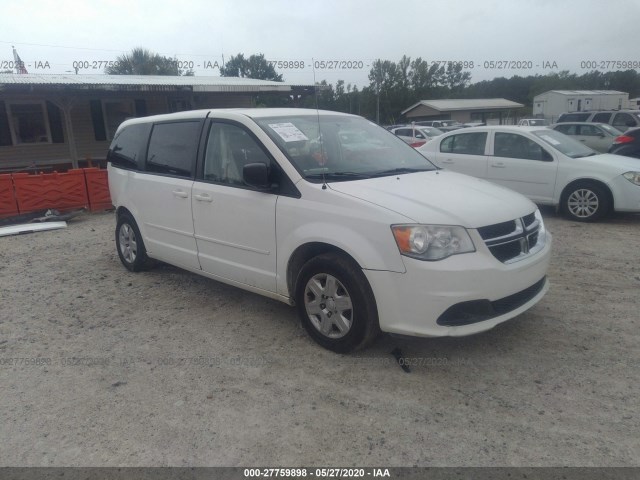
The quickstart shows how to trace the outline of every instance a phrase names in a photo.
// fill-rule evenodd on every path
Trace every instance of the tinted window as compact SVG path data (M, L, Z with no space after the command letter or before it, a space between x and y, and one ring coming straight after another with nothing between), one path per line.
M114 165L124 168L137 169L141 168L141 160L148 138L151 124L134 124L122 129L117 133L110 146L107 158Z
M146 171L186 177L191 177L197 149L200 129L200 121L189 121L185 122L164 123L154 125L151 135L147 156Z
M580 131L580 135L587 136L596 136L600 135L600 131L595 127L590 125L581 125L579 131Z
M468 133L453 135L447 138L441 143L440 148L441 152L461 154L484 155L485 149L485 145L487 136L487 132L475 132L473 133Z
M576 125L571 124L567 124L565 125L558 125L554 128L555 130L567 135L575 135L576 133Z
M627 113L618 113L615 117L612 124L615 127L622 127L622 131L631 126L635 126L636 123L631 115Z
M569 114L562 114L559 119L558 122L567 122L582 121L586 121L589 115L589 113L571 113Z
M545 153L542 147L535 142L519 134L496 132L495 137L494 155L499 157L516 158L536 160L545 160Z
M611 115L610 113L596 113L591 121L597 123L608 123Z
M242 174L244 166L253 163L263 163L267 165L271 165L270 159L250 134L239 126L223 123L212 123L209 133L204 163L204 179L233 185L244 186Z

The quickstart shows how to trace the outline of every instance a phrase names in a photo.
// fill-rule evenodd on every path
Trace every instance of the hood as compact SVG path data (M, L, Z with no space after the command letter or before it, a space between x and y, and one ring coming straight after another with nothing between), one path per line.
M605 167L607 171L613 173L617 168L619 175L631 171L640 171L640 159L632 157L606 153L604 154L600 154L589 157L584 157L572 159L575 163L580 162L580 164L588 164L599 167Z
M477 178L444 170L439 170L353 181L335 182L328 184L331 189L375 204L410 218L414 223L458 225L470 228L476 228L515 219L531 213L537 208L532 202L520 194Z

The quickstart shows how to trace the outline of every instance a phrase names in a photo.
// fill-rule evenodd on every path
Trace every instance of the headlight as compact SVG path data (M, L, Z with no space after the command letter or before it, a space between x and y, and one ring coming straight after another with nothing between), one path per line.
M624 173L623 176L628 180L636 185L640 186L640 172L635 172L631 171L631 172Z
M475 252L475 247L468 233L465 228L458 226L428 225L391 225L392 231L401 254L421 260L440 260L456 254Z

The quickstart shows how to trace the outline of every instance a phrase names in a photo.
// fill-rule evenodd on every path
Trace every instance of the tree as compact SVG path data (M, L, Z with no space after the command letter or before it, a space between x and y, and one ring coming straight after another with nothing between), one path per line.
M178 68L178 63L177 59L163 56L141 47L136 47L130 53L119 56L114 65L105 68L105 73L115 75L193 75L193 71L184 71Z
M282 74L277 74L273 66L265 59L264 54L252 55L246 59L242 53L235 56L231 56L230 60L220 69L221 76L230 77L239 77L266 80L279 81L283 81Z

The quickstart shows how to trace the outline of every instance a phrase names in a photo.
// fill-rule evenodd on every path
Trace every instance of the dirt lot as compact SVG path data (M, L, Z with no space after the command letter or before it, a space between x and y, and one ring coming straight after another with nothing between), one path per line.
M27 466L272 465L375 466L640 466L639 359L640 216L622 215L598 225L571 223L546 210L547 227L554 235L554 255L550 272L551 290L541 303L521 317L480 336L455 339L411 340L383 337L371 348L354 356L335 355L313 344L300 327L293 308L165 265L136 275L124 270L117 257L113 235L115 220L111 213L82 216L63 230L0 238L0 465ZM414 365L405 373L389 353L398 346Z

